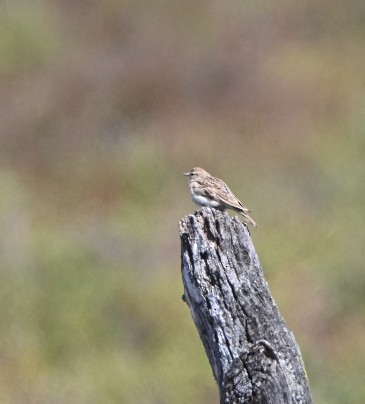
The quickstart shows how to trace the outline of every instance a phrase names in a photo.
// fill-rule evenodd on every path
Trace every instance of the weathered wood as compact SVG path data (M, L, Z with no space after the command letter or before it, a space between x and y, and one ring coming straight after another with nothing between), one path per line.
M180 233L182 244L182 274L184 286L184 299L188 305L204 346L220 391L221 403L238 403L307 404L312 403L310 390L299 348L293 335L287 327L271 295L247 228L236 218L230 217L227 213L208 208L203 209L180 220Z

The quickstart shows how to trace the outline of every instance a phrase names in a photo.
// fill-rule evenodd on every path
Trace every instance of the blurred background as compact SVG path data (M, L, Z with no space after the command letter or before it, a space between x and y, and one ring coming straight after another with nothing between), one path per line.
M112 403L181 404L219 403L218 390L187 306L182 301L178 220L196 209L190 197L186 178L181 175L197 164L225 181L250 210L259 227L251 233L272 293L300 346L316 404L365 402L365 278L364 274L365 206L365 1L320 0L303 2L251 0L245 1L137 1L1 0L0 13L0 403Z

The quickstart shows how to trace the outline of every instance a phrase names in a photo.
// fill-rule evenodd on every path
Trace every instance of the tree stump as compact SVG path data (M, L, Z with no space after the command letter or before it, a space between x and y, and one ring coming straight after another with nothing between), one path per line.
M208 208L203 209L180 220L180 234L182 245L182 275L184 287L184 299L188 305L209 359L214 375L219 387L221 404L256 403L288 404L313 403L310 390L299 348L292 333L287 327L271 295L246 225L242 223L235 217L230 217L227 213Z

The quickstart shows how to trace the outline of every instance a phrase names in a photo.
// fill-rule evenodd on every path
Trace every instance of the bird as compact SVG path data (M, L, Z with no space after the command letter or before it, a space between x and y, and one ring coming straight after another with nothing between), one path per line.
M183 174L189 177L189 186L192 197L193 200L200 205L209 207L224 211L227 209L231 209L238 212L244 216L245 220L255 227L258 225L255 222L248 214L250 210L244 206L236 196L231 191L224 181L211 175L206 171L199 167L195 167L188 172Z

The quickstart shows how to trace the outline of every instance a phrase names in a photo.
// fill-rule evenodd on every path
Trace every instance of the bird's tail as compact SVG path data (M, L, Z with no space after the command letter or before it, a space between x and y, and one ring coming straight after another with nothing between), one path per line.
M257 227L257 225L255 221L246 213L241 211L240 213L244 216L244 217L252 226Z

